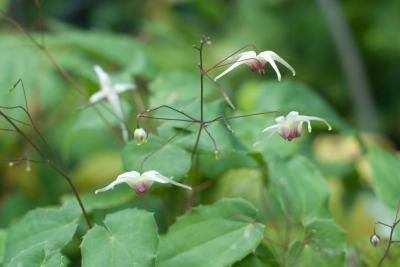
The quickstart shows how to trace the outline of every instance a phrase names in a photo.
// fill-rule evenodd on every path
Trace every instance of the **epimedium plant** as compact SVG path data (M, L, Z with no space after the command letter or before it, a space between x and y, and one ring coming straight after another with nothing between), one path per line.
M101 124L106 126L123 146L122 157L124 172L105 187L84 195L79 192L71 175L64 170L52 147L36 125L26 98L24 105L1 106L0 114L9 127L3 131L19 134L34 151L8 163L15 166L26 162L28 172L34 163L46 164L64 178L72 191L74 198L67 198L60 207L33 209L6 230L4 253L1 258L3 266L67 266L75 263L84 266L345 266L346 248L345 233L332 219L327 208L329 189L325 178L311 159L298 153L304 126L311 132L311 121L320 121L316 126L327 124L327 129L344 130L348 128L333 111L304 85L281 80L281 75L275 61L282 64L295 74L294 69L273 51L258 52L253 45L245 46L208 68L204 64L206 47L212 44L210 38L202 37L199 44L193 47L199 54L198 79L186 78L188 82L183 86L171 79L151 82L148 102L156 108L145 108L139 84L114 82L101 67L95 66L101 90L91 94L59 63L47 47L25 32L70 85L78 91L87 104L81 118L85 121L85 112L91 110ZM243 64L261 75L266 74L270 65L280 81L264 83L259 99L263 102L255 104L254 113L243 113L231 100L228 92L217 80ZM377 194L392 206L397 195L382 193L397 182L389 176L382 180L376 179ZM133 93L136 111L136 129L132 131L121 95ZM370 152L373 170L379 173L382 169L381 164L396 165L396 158L382 162L379 148ZM23 78L13 85L13 93L20 89L26 95ZM97 47L99 39L94 38L91 44L89 36L79 45ZM6 112L20 109L28 123ZM376 246L381 240L375 232L370 241ZM122 183L126 183L136 192L120 187L107 191ZM226 67L224 71L213 78L212 73ZM222 96L222 101L214 95L212 87ZM391 233L388 249L395 241ZM396 217L395 224L386 226L394 229L398 222ZM153 182L177 187L159 186ZM256 51L244 51L249 47ZM99 173L103 166L97 166Z

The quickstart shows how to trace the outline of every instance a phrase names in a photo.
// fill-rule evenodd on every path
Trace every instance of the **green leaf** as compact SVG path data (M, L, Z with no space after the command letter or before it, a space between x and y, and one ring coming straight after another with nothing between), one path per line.
M157 227L152 213L143 210L131 209L127 209L108 215L104 222L105 227L97 225L90 230L84 237L82 244L82 267L99 266L121 267L126 266L139 266L143 267L150 266L154 266L158 244L158 238Z
M275 123L273 114L270 115L250 117L233 120L229 123L234 131L235 137L250 151L261 153L266 160L273 159L277 157L282 158L293 155L299 151L301 144L305 142L305 138L298 138L289 142L277 134L269 135L271 134L263 132L263 129ZM241 113L237 112L233 115L244 115Z
M0 266L2 266L3 258L5 247L6 240L7 236L7 234L6 230L0 229Z
M93 107L90 107L79 111L77 115L77 119L75 121L74 129L75 131L83 129L92 129L107 128L109 127L99 115ZM96 104L96 108L110 125L120 125L120 119L116 115L113 109L109 103L105 100ZM126 116L131 114L132 110L131 106L128 102L123 99L120 100L123 112Z
M165 146L163 145L167 142L155 136L151 136L146 144L138 146L136 142L132 141L127 144L123 150L122 155L124 168L128 171L137 170L135 171L140 171L141 164L144 158L152 152L157 151L143 164L143 171L156 170L160 172L161 174L177 178L178 180L185 176L189 170L191 163L191 154L173 143L169 143Z
M377 195L384 203L390 207L395 209L400 199L400 160L394 155L376 146L369 148L368 155L368 159L372 169L372 175L373 179L374 189Z
M184 267L189 266L204 267L208 266L219 267L223 267L228 266L241 259L256 249L263 237L264 225L254 222L258 211L248 202L241 199L224 199L209 206L200 206L193 209L188 213L179 218L174 225L171 226L167 234L160 239L160 246L157 261L160 267Z
M195 98L198 102L198 107L200 107L200 80L199 76L188 72L177 71L164 75L158 76L149 86L152 93L150 100L150 106L155 107L161 105L172 105L180 101L194 100ZM211 90L211 86L206 86L204 94L205 97L209 96L212 92Z
M246 257L246 258L239 262L234 264L234 267L264 267L267 266L263 264L263 263L257 256L253 255L250 255Z
M6 244L4 259L4 263L7 264L13 261L20 263L24 266L32 263L29 262L37 262L43 259L43 250L48 251L60 250L71 240L76 230L81 212L76 202L70 202L59 208L40 208L29 212L17 223L10 228Z
M28 250L21 252L17 257L13 258L7 266L10 267L21 267L19 266L28 267L38 267L36 266L45 267L55 267L53 266L62 267L67 266L67 258L61 254L58 250L52 251L48 250L45 243L42 243L35 246Z
M232 152L241 149L242 149L234 134L231 133L221 121L215 121L207 124L207 129L211 136L211 138L203 127L197 149L198 154L204 154L213 155L217 147L220 154ZM163 138L167 139L175 134L179 133L180 129L185 129L185 132L181 132L178 137L174 141L174 143L178 144L191 152L194 146L198 132L199 124L194 124L190 127L186 128L191 122L173 122L169 121L162 124L158 128L158 132ZM204 120L209 121L217 118L225 114L226 106L222 101L218 100L204 104ZM187 102L186 104L177 105L178 109L195 118L200 119L200 114L199 107L191 102ZM164 109L163 110L159 110L158 115L162 117L182 118L182 115L180 115L175 112ZM216 144L214 147L213 138Z
M293 260L292 264L298 266L315 266L338 267L345 266L346 244L345 246L345 234L343 230L334 223L332 219L326 219L314 218L304 223L305 236L305 240L303 244L291 246L289 253L293 256L292 260ZM298 258L295 257L299 254ZM300 250L301 254L299 255Z
M315 165L310 162L305 158L300 156L297 156L290 159L277 161L272 161L270 165L270 187L269 192L279 204L278 204L286 216L296 221L300 221L308 216L314 215L319 213L321 209L326 207L329 194L329 189L325 179Z
M223 197L241 197L249 201L254 205L259 206L262 194L265 189L262 174L258 169L234 169L227 172L222 176L218 179L217 183L213 188L214 195L213 198L215 199L219 199Z
M264 82L260 87L260 93L257 99L256 108L259 111L280 111L284 113L287 113L291 111L298 111L300 114L321 117L327 120L332 126L332 127L340 130L344 130L348 127L344 122L330 106L330 105L306 85L300 82L284 81L280 82L274 81L272 82ZM320 125L321 129L326 129L325 125L321 123L312 123L316 126ZM269 110L265 110L267 106Z
M88 55L95 57L99 62L99 59L116 64L127 66L143 54L140 44L134 39L126 36L120 35L114 33L86 31L69 30L57 34L56 37L49 41L49 46L54 50L59 50L60 55L68 55L71 53L65 53L65 49L68 48L72 50L84 52ZM79 65L75 66L79 68Z

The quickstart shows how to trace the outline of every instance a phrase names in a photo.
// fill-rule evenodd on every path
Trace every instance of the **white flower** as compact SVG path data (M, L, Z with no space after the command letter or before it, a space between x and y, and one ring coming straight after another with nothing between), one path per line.
M146 131L142 128L137 128L136 130L135 128L134 134L134 138L137 142L139 146L140 145L143 144L147 142L147 135Z
M154 182L158 182L164 184L170 183L176 186L182 187L189 190L193 189L189 186L176 182L173 180L160 174L160 173L154 170L150 170L141 174L135 171L126 172L120 175L111 183L105 187L95 191L95 194L113 189L117 185L122 183L126 183L137 193L143 193L147 191L151 186Z
M329 123L325 120L321 118L312 116L307 116L299 115L299 113L295 111L291 111L285 116L280 116L275 119L276 122L277 123L264 129L263 132L269 131L273 133L277 133L285 139L289 141L301 135L303 123L307 123L308 131L312 132L311 121L319 121L323 122L328 126L328 130L331 130L332 128Z
M234 64L233 64L227 69L215 78L214 81L216 81L223 76L234 69L243 64L248 65L253 72L257 71L261 75L265 74L265 69L266 63L270 64L276 73L277 77L280 82L281 76L279 69L275 63L277 61L282 64L286 67L292 72L293 76L295 76L295 70L283 59L279 55L272 51L265 51L261 52L257 55L255 51L249 51L245 52L239 54L235 57L236 59Z
M121 122L122 133L125 141L129 140L128 139L128 130L124 122L124 116L118 94L122 93L126 91L136 89L135 85L130 83L120 83L112 84L111 80L108 74L99 66L95 64L94 69L98 77L100 84L100 90L94 94L89 98L89 102L93 104L102 100L105 99L109 102L115 114Z

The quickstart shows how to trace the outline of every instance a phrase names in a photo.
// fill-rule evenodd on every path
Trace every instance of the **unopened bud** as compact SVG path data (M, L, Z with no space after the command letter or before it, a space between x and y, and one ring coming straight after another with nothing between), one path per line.
M378 246L380 242L380 238L377 234L373 234L370 238L370 242L374 247Z
M215 150L214 152L214 156L216 160L219 160L219 154L220 154L218 150Z
M142 128L137 128L136 130L135 128L134 134L134 138L137 142L139 146L140 145L143 144L147 142L147 135L146 131Z

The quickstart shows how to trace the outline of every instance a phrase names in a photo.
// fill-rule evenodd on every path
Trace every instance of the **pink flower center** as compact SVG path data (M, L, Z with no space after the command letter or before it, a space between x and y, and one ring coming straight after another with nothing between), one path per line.
M249 66L252 72L257 72L261 75L264 75L265 73L265 64L264 64L258 60L253 60L251 64Z
M299 137L301 135L301 131L298 130L296 126L295 128L290 128L292 129L287 128L280 132L279 134L285 139L289 141L293 140L295 138Z
M149 189L147 185L144 183L139 183L135 185L134 190L136 193L140 194L144 193Z

